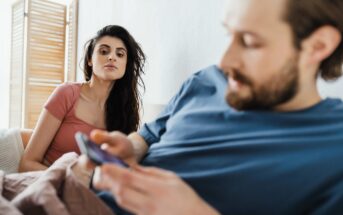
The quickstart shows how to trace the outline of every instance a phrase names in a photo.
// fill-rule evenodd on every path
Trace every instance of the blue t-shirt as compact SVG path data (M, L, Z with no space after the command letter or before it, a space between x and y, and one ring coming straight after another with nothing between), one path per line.
M303 110L290 112L256 111L238 111L228 106L225 100L227 85L227 79L216 66L212 66L195 74L184 83L177 95L173 98L155 121L144 125L139 132L151 147L142 162L143 165L154 166L174 171L196 190L199 195L223 214L324 214L343 214L343 104L341 100L335 99L326 99L312 107Z

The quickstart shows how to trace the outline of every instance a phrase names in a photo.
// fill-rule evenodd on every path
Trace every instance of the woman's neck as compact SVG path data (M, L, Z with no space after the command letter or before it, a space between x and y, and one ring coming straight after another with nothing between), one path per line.
M99 103L105 103L107 98L114 83L114 81L106 81L100 80L97 78L93 76L89 82L87 83L88 87L87 93L90 98L91 99Z

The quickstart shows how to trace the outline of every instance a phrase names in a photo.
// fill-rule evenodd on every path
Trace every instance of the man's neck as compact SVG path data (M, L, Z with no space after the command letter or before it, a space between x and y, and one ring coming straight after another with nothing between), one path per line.
M273 108L273 110L281 112L295 111L304 109L309 108L319 103L322 99L319 93L316 85L307 85L307 87L300 88L297 94L290 100Z

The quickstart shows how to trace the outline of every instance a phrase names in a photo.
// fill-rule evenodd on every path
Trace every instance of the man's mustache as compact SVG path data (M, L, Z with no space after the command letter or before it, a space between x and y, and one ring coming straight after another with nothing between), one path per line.
M243 83L241 84L246 84L251 86L253 83L247 76L243 75L240 71L236 70L232 70L229 72L229 76L233 79L237 81Z

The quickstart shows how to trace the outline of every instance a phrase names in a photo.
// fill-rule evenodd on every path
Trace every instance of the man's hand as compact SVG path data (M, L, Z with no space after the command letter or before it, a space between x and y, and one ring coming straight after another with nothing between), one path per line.
M117 156L123 160L132 167L137 165L137 163L144 155L147 151L148 147L144 139L137 133L133 133L128 136L119 132L114 131L110 133L105 131L97 130L93 130L90 135L90 139L96 143L101 144L101 148L112 154ZM90 174L95 168L94 178L99 178L99 172L94 163L90 161L86 155L82 155L78 160L78 162L73 169L76 173L87 171ZM91 179L90 177L83 177L81 181L83 184L87 185Z
M129 138L124 134L115 131L111 133L99 130L93 130L90 135L91 140L98 144L102 144L101 147L104 151L105 150L111 154L115 155L122 159L124 161L131 166L137 164L137 160L133 144Z
M96 188L110 191L115 197L118 204L122 207L136 214L142 215L169 214L173 215L176 214L182 215L183 214L202 214L211 215L218 214L218 212L210 206L197 195L193 189L184 182L175 174L171 172L156 168L147 167L147 168L136 166L131 169L127 169L111 164L105 164L101 166L99 178L94 179L93 183Z

